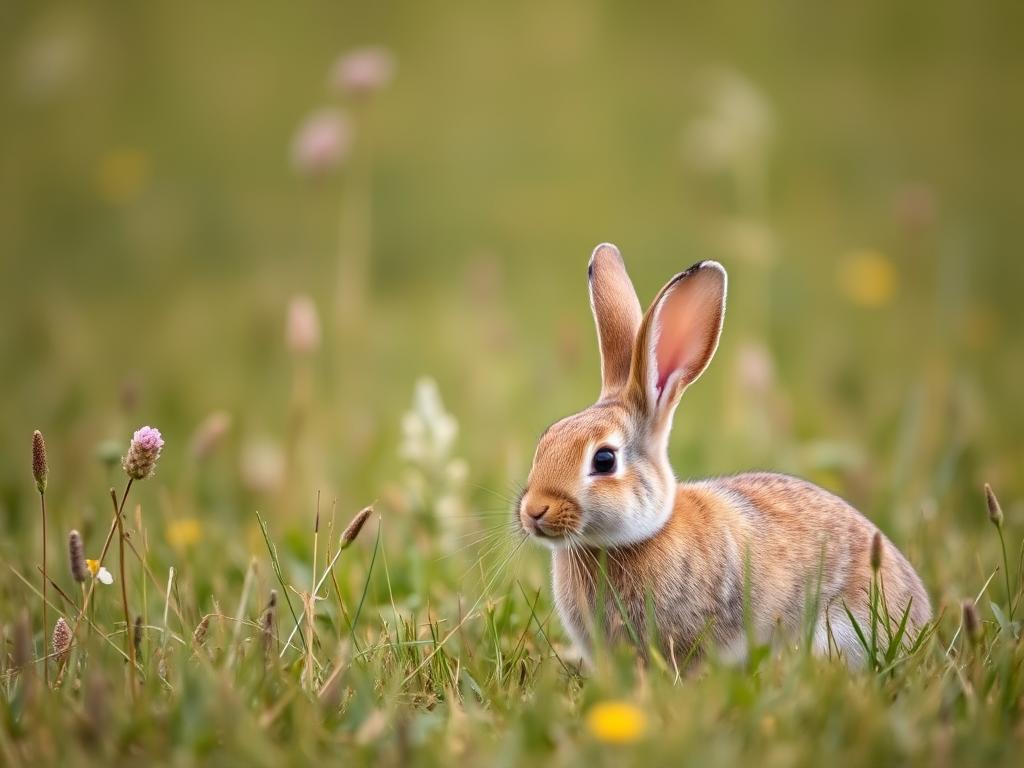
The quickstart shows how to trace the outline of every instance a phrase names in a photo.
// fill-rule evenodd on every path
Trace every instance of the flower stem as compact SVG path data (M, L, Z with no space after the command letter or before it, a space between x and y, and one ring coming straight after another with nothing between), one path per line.
M42 621L43 629L42 636L43 640L44 660L43 664L44 672L44 683L49 686L49 663L45 658L46 645L49 629L47 614L47 584L48 580L47 569L47 526L45 496L45 492L40 489L40 500L42 523L42 570L43 574L42 597Z
M1010 621L1014 622L1014 609L1016 606L1013 592L1010 591L1010 562L1007 558L1007 540L1002 535L1002 525L996 525L995 528L999 533L999 544L1002 548L1002 574L1007 581L1007 607L1010 612Z
M125 561L125 549L124 545L125 539L122 514L124 505L123 501L119 507L115 488L110 488L110 494L115 514L115 519L118 532L119 544L119 560L121 593L125 624L125 638L126 652L129 658L130 684L131 695L134 701L136 694L136 673L135 646L132 635L132 624L129 612L127 594L127 577Z
M118 520L134 480L129 477L119 509L115 503L115 518L112 522L98 560L97 569L102 567L114 534L117 529ZM71 631L72 643L76 641L78 628L89 606L98 579L93 578L86 594Z

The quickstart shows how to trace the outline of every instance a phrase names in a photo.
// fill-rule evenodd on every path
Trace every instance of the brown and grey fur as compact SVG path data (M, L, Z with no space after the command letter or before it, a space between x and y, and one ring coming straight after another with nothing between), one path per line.
M667 443L675 407L685 388L700 376L714 354L725 315L726 274L716 262L701 262L670 280L643 316L618 250L607 244L595 249L589 268L591 302L597 326L602 360L602 389L598 403L553 425L542 435L518 510L523 529L553 549L553 591L562 623L586 655L598 616L605 618L600 631L611 641L628 635L620 604L633 632L645 634L651 609L664 654L684 657L699 640L712 640L725 656L738 657L745 652L747 623L762 643L770 638L798 638L812 609L814 651L839 652L852 664L863 656L846 612L848 607L862 627L869 625L868 590L872 580L870 546L877 527L840 498L806 481L778 474L753 473L679 484L668 462ZM883 537L881 576L889 612L898 620L909 605L908 636L913 637L931 617L929 599L915 570L891 542ZM604 446L614 448L619 462L611 476L588 473L594 451ZM611 589L599 590L598 563L603 560ZM599 610L595 604L601 593L607 603Z

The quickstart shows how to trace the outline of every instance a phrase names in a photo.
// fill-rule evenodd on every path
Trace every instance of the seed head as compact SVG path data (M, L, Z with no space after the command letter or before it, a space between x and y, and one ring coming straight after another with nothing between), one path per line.
M877 573L880 569L882 564L883 548L883 541L881 531L875 531L871 541L870 556L870 562L873 572Z
M986 483L985 488L986 497L989 519L997 528L1001 528L1004 520L1004 515L998 500L993 491L990 485Z
M72 530L69 535L69 555L70 569L74 580L79 583L85 582L90 574L84 555L84 550L81 536L77 530Z
M193 642L198 648L204 644L208 632L210 621L210 616L206 615L200 622L195 629L193 635Z
M261 631L264 654L268 659L274 636L274 629L277 599L277 594L276 590L271 590L269 602L264 612L261 623Z
M131 441L128 453L122 460L122 466L127 475L134 480L141 480L153 475L164 443L161 434L158 429L145 426L135 432Z
M983 627L974 601L969 599L965 599L962 604L962 621L965 633L972 645L976 645L981 639L983 632Z
M32 469L37 488L40 494L45 493L47 482L48 468L46 448L44 439L40 431L36 430L33 434L32 451Z
M341 535L340 548L345 549L352 543L359 534L368 519L373 512L373 506L368 506L359 512L352 520Z
M157 671L158 675L162 680L166 681L168 677L169 669L166 658L161 651L158 650L159 656L157 667Z
M137 660L141 661L141 650L143 634L143 620L141 615L138 615L135 620L133 631L133 643L135 652L135 656Z
M59 617L54 628L52 638L52 644L53 652L57 655L58 660L63 661L70 649L72 638L71 631L69 626L63 617Z

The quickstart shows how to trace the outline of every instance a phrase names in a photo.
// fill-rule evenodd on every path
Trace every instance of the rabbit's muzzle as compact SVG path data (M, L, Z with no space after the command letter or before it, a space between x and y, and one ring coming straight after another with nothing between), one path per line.
M547 492L532 492L528 490L522 497L519 507L519 521L524 532L539 539L560 539L572 534L578 530L581 518L580 506L574 500L559 494Z

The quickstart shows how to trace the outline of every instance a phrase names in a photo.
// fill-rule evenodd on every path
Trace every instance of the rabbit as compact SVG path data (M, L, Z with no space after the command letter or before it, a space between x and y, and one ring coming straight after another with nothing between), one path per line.
M589 293L600 346L602 385L597 403L550 426L540 437L527 480L515 510L523 533L552 550L553 597L564 628L587 662L592 662L595 631L608 643L632 639L646 656L648 626L655 627L662 655L673 663L706 657L705 641L711 641L723 660L744 660L751 630L757 643L805 637L816 654L841 655L851 667L864 663L866 655L847 610L866 634L870 632L869 588L873 582L872 548L893 632L907 612L905 639L922 632L931 616L930 600L918 575L901 552L867 518L834 494L794 476L761 472L679 483L668 460L667 446L675 410L684 391L703 373L716 351L723 326L727 288L727 271L716 261L702 261L669 279L644 315L617 247L604 243L595 249L588 265ZM599 586L602 566L610 589Z

